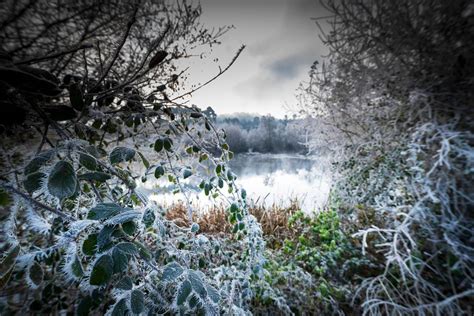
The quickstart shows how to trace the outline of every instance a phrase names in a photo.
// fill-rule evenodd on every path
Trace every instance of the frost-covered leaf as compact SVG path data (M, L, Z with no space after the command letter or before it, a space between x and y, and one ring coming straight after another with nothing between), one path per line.
M179 264L175 262L172 262L168 264L164 268L161 280L166 283L174 281L177 278L184 272L184 270Z
M130 242L122 242L118 244L115 247L124 253L130 255L137 255L139 252L135 244Z
M92 300L90 296L87 296L83 298L77 306L76 311L76 316L87 316L90 314L90 310L92 307Z
M180 286L177 293L176 300L176 304L179 306L183 305L188 297L192 290L191 283L187 280L185 280Z
M114 203L99 203L88 212L87 218L90 219L96 220L107 219L121 212L122 212L123 208L119 205Z
M139 253L140 257L145 260L149 260L152 258L152 254L150 252L147 247L146 247L142 244L136 241L133 243L137 246Z
M34 288L36 288L41 285L42 281L43 283L44 274L43 270L41 266L38 262L34 261L33 264L30 265L28 269L28 276L27 274L28 280L28 284Z
M35 172L28 174L26 178L23 183L24 187L27 192L31 194L40 189L42 183L46 177L45 173L39 172Z
M145 307L144 302L144 297L143 292L137 289L138 290L134 290L131 292L130 301L131 311L135 314L139 314L143 312Z
M199 231L199 224L195 223L193 223L190 230L192 230L190 231L194 233L198 231Z
M97 245L98 249L101 249L102 248L110 242L110 238L112 234L115 229L115 226L111 225L105 225L100 231L97 238Z
M154 149L156 152L160 152L163 148L164 144L164 142L162 138L160 138L156 140L154 145Z
M207 296L207 292L199 275L195 272L191 270L189 270L188 273L188 278L194 291L202 298L204 298Z
M78 183L73 167L69 162L63 161L58 161L49 175L48 182L48 189L49 193L61 200L67 198L71 196L75 193Z
M25 168L25 173L26 175L31 173L36 172L54 156L55 152L54 150L48 150L42 152L35 157L29 162Z
M128 210L116 215L104 222L105 225L111 225L120 224L134 220L139 219L142 215L143 214L139 211L133 210Z
M122 226L122 230L127 234L131 236L136 233L137 227L137 226L134 221L129 221L124 223L120 226Z
M123 298L114 305L111 314L111 316L126 316L127 314L127 305L126 300L127 299Z
M97 234L90 234L84 241L82 246L82 250L84 254L90 256L94 255L97 250Z
M76 278L80 278L84 275L84 271L82 265L78 256L76 254L71 265L71 269L72 275L76 277Z
M90 284L99 286L107 283L110 279L113 273L114 269L114 263L110 255L105 254L101 256L95 263L92 270L90 277Z
M125 161L129 161L133 159L135 155L136 151L133 149L125 147L117 147L112 150L112 151L109 156L109 161L110 159L111 164L116 164Z
M115 247L112 252L113 266L113 272L115 273L119 273L126 270L128 266L128 262L129 260L127 255L119 249Z
M148 208L150 209L146 209L146 210L144 213L142 220L146 227L148 228L152 226L156 218L153 209Z
M79 156L79 161L82 166L89 170L93 171L97 169L97 162L95 158L91 155L84 153L80 153Z
M116 288L124 290L130 290L133 288L133 284L132 280L129 276L125 276L116 284Z
M79 180L93 181L104 182L110 179L111 179L111 175L103 172L96 171L94 172L85 173L77 176Z
M219 303L220 297L219 292L213 286L206 284L206 290L209 298L215 303Z

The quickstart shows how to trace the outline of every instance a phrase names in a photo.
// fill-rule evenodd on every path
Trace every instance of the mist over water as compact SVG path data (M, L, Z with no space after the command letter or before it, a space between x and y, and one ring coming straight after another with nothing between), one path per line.
M237 183L247 191L247 198L250 205L257 205L270 206L274 204L280 206L289 206L293 200L297 200L302 210L308 213L319 210L324 206L329 194L331 180L329 171L322 158L308 157L300 155L282 154L237 154L230 163L230 167L237 176ZM148 187L152 199L167 204L171 204L186 201L182 193L173 194L175 187L164 179L155 181L152 187ZM190 178L184 184L189 190L192 203L197 209L204 210L217 202L206 195L198 188L199 180ZM225 188L221 191L225 192Z

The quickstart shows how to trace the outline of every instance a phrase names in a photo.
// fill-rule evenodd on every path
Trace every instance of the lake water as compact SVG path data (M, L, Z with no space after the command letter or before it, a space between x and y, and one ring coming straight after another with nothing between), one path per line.
M323 167L325 165L321 159L311 158L305 156L276 154L237 154L230 163L231 170L238 176L237 183L247 191L247 196L250 204L270 206L274 203L281 206L286 206L290 204L292 199L297 199L305 213L320 209L326 202L331 185L329 170ZM153 188L147 188L153 192L152 199L168 205L175 202L184 201L184 196L180 193L172 195L173 188L165 181L154 183ZM192 203L202 209L216 203L197 189L198 182L191 179L184 184L189 188L196 188L191 195Z

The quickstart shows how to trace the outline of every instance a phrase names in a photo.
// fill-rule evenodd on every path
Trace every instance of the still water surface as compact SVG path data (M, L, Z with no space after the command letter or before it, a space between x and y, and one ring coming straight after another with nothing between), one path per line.
M297 199L302 209L306 212L311 212L322 207L327 199L330 187L330 174L321 159L295 155L267 154L239 154L229 163L232 170L238 177L236 182L247 191L249 203L270 206L275 203L280 206L290 205L292 199ZM165 204L170 204L180 201L184 201L184 197L181 193L175 194L171 193L174 188L168 187L167 182L154 183L153 188L149 188L153 194L151 198ZM216 202L203 194L197 189L198 182L191 179L185 183L192 193L190 194L192 202L198 209L205 209Z

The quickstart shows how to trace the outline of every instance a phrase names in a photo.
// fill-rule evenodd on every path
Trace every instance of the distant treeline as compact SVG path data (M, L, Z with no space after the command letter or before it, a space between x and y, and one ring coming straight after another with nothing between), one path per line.
M305 138L306 133L301 120L294 118L289 118L279 119L269 115L261 116L244 113L237 113L239 114L215 116L215 120L218 127L225 130L227 137L227 141L232 151L238 153L249 152L272 153L306 153Z

